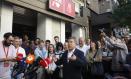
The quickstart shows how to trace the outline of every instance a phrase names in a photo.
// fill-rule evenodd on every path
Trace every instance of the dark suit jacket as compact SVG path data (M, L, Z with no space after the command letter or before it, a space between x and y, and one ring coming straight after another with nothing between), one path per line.
M59 58L61 59L57 61L56 64L59 65L63 65L63 79L81 79L82 78L81 71L82 67L86 65L87 64L86 59L84 56L84 53L81 51L77 49L75 49L74 54L77 58L76 61L68 61L70 62L67 61L68 51L65 51L61 58Z
M131 53L129 53L126 58L126 64L127 64L131 65Z

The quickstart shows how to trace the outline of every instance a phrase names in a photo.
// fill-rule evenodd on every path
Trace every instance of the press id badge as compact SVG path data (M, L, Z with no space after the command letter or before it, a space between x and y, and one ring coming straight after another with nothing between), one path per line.
M9 62L4 62L4 67L9 67Z

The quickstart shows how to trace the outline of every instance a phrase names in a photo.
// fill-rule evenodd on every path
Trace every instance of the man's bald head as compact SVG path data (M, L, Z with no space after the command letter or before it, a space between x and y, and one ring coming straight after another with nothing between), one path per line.
M81 48L85 43L85 39L82 37L79 38L79 44Z

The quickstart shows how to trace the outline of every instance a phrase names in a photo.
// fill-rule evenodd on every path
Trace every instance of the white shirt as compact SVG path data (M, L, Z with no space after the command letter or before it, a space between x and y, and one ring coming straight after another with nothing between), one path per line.
M72 57L73 54L75 50L74 48L72 51L68 51L68 58Z
M0 42L0 59L5 58L6 58L5 52L6 50L6 54L8 49L8 53L7 57L10 58L15 58L16 57L16 53L15 48L13 45L8 46L10 47L5 47L5 51L4 52L3 44L4 43ZM7 62L9 63L9 66L8 67L4 67L4 62L0 62L0 79L10 79L11 75L11 70L10 70L12 63L11 61Z
M89 49L90 49L90 45L88 45L88 46L84 44L83 47L80 47L78 44L77 48L83 52L84 52L84 56L86 56Z
M48 70L51 71L56 71L54 70L58 67L57 66L53 60L52 59L54 55L55 57L55 53L49 53L49 57L51 58L51 62L48 66Z
M26 56L25 50L21 47L17 48L16 49L16 53L19 54L23 54L23 57L27 57Z

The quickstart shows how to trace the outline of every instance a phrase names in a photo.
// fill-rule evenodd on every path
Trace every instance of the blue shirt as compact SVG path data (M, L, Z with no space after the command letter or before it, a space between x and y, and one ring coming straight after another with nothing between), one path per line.
M36 60L39 56L40 57L43 59L47 58L48 54L44 48L41 50L39 50L41 49L37 47L35 50L34 55L35 53Z

